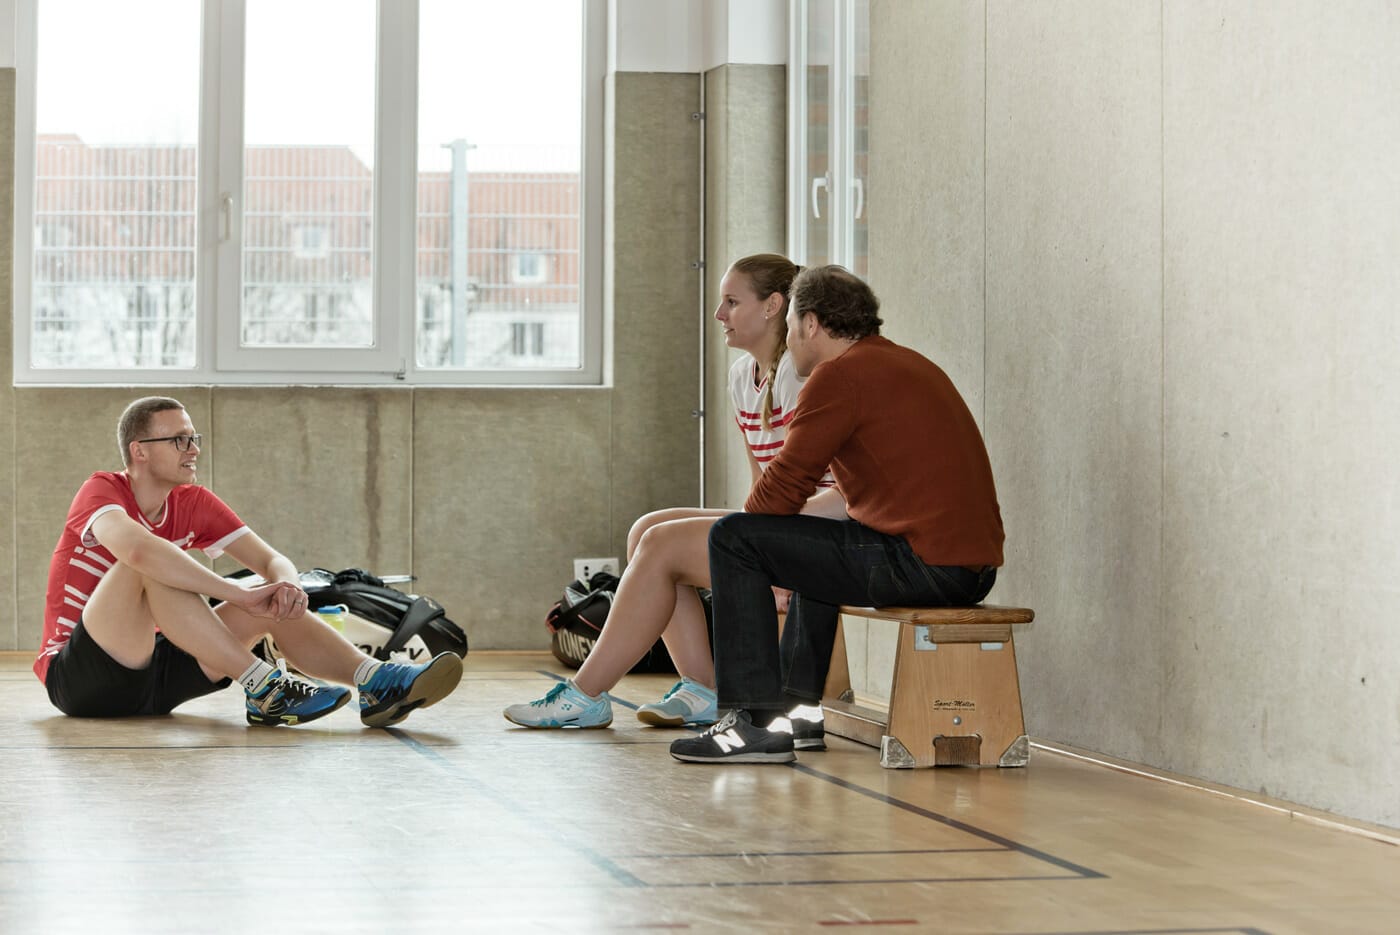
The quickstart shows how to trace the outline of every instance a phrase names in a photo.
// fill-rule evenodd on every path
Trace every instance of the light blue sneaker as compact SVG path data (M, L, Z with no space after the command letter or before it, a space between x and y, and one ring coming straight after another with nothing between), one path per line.
M543 698L524 704L512 705L503 710L504 717L515 724L530 728L560 728L572 726L582 728L604 728L612 723L611 703L605 694L595 700L591 699L576 687L570 679L555 685Z
M642 705L636 712L638 719L650 725L663 727L702 726L714 723L718 718L717 697L714 690L687 678L682 678L666 694L661 701Z

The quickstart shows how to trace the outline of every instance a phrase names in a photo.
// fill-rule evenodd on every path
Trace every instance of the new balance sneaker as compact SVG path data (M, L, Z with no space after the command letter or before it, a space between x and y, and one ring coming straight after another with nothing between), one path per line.
M795 750L823 751L827 749L824 739L824 719L821 705L799 705L790 710L789 715L791 722Z
M319 686L294 676L286 675L279 668L272 673L266 685L256 694L246 694L246 720L250 725L271 726L304 724L329 714L344 705L350 698L350 689L338 686Z
M688 678L682 678L665 695L661 701L641 705L636 712L637 719L651 725L662 727L700 726L712 724L718 719L717 698L715 691Z
M531 728L562 728L566 727L591 728L604 728L612 723L611 703L606 694L594 699L585 694L575 686L571 680L565 680L555 685L541 698L528 703L512 705L503 710L503 714L506 719L520 726Z
M780 717L769 727L758 727L753 724L749 712L735 709L698 736L674 741L670 747L671 755L678 760L705 763L785 763L795 760L793 740L788 719Z
M392 726L402 721L415 710L433 705L448 696L460 682L463 669L461 658L450 652L442 652L425 664L382 663L359 689L360 717L365 726L378 728Z

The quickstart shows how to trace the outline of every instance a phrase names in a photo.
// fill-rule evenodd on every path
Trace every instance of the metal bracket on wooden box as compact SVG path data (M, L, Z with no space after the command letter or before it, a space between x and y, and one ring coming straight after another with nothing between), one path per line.
M880 765L885 768L912 768L916 767L916 761L903 744L896 738L885 734L881 739L881 748Z
M1023 734L1010 744L999 759L998 767L1023 767L1027 765L1029 756L1029 745L1028 736Z

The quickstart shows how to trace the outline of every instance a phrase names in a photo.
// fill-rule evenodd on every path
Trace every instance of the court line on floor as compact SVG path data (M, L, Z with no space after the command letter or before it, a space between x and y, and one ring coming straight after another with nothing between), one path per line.
M940 823L1065 870L1085 879L1106 879L1107 875L997 834L880 792L859 785L843 778L826 773L800 763L793 763L789 766L795 770L900 809Z
M997 845L1004 850L1014 851L1073 873L1077 879L1106 879L1107 875L1059 857L950 817L859 785L850 781L797 762L787 764L792 769L903 810L937 822ZM638 706L608 692L608 698L635 711ZM536 671L562 682L566 677L544 670Z
M528 820L539 820L542 824L557 826L557 817L529 808L467 775L437 749L423 743L411 735L397 728L384 728L386 732L415 752L432 762L454 779L466 786L473 792L486 798ZM649 885L588 845L577 840L567 831L557 830L562 845L572 849L623 886L630 887L644 887Z

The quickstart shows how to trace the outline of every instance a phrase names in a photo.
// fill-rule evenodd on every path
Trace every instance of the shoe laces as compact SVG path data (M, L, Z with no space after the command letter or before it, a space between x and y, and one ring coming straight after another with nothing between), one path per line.
M319 691L319 687L298 679L284 677L277 683L277 689L283 698L292 703L307 700Z
M565 682L560 682L549 690L545 696L530 703L530 707L543 707L551 704L556 701L568 687Z
M709 737L735 726L738 719L738 714L736 710L731 710L722 718L709 727L698 736L703 737Z
M668 701L685 687L685 681L681 680L674 684L666 693L663 697L662 702Z

